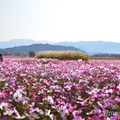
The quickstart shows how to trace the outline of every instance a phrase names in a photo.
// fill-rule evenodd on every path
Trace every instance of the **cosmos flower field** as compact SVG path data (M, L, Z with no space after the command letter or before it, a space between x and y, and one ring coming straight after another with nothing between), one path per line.
M68 60L46 59L24 58L5 58L3 62L0 62L0 120L15 120L19 119L24 120L120 120L120 60L107 61L103 60L102 61L98 60L80 61L82 60Z

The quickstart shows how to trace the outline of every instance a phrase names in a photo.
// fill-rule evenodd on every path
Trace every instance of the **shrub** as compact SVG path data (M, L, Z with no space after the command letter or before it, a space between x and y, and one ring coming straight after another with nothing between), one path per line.
M34 51L29 51L28 54L30 57L34 57L36 55Z
M76 60L80 59L84 60L88 60L89 56L88 58L88 55L81 53L77 51L46 51L42 52L36 55L37 58L50 58L63 60L62 59L72 60Z

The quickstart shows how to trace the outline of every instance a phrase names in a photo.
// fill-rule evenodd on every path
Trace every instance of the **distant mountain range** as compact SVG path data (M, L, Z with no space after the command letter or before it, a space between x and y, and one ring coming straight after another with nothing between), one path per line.
M120 54L120 43L114 42L95 41L87 41L71 42L60 42L53 44L54 43L49 44L45 44L49 42L48 41L44 40L37 42L33 40L29 39L15 39L13 40L2 42L0 42L0 52L5 53L9 53L7 52L11 53L20 52L18 53L26 54L28 51L33 50L36 52L47 50L79 50L83 52L85 52L90 55L97 54Z
M105 53L112 54L120 54L120 43L112 42L97 41L82 41L78 42L60 42L55 44L57 45L72 46L82 50L89 54L89 55L98 54L107 54Z
M0 49L0 53L4 55L27 55L29 51L35 51L33 52L38 53L42 51L64 51L62 50L67 51L77 51L84 52L79 49L71 46L72 47L68 46L57 45L45 44L31 44L33 45L21 46L14 47L8 48Z
M11 40L2 42L0 42L0 48L4 49L5 48L9 48L17 46L29 45L37 43L36 42L36 41L29 39L15 39Z

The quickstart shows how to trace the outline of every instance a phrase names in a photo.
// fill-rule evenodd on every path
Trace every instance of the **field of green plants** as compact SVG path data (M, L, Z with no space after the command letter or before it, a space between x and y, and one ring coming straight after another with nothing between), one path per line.
M35 58L4 58L4 62L0 62L0 120L120 120L120 60L91 60L85 61L79 60L63 60L44 58L39 59Z

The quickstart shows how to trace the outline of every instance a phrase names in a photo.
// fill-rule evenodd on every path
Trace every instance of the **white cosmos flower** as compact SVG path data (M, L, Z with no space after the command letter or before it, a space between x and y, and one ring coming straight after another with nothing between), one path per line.
M117 87L117 89L119 89L120 91L120 83Z
M47 99L50 104L53 104L54 102L53 98L50 96L49 95Z
M14 111L17 116L14 118L19 119L24 119L25 117L25 115L21 116L17 110L16 109L15 107L14 110Z
M111 89L107 89L109 90L105 90L105 93L113 93L113 90Z
M13 110L8 109L4 112L4 116L5 115L11 116L14 112Z
M20 89L19 89L14 93L13 97L16 102L17 100L17 102L22 100L23 96L22 95L23 91Z
M2 102L0 105L0 109L3 110L3 109L8 107L8 103Z

